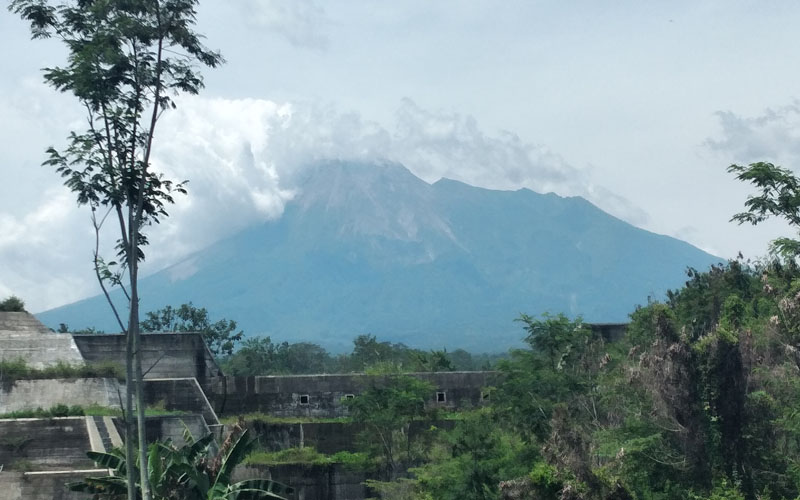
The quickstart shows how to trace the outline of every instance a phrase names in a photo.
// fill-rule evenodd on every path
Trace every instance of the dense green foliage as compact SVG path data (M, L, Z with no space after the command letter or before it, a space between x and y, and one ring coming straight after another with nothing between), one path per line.
M374 456L380 456L383 460L383 464L389 478L395 478L401 471L414 463L418 456L413 448L414 443L410 425L418 421L434 421L435 411L427 407L426 402L434 391L434 387L429 383L408 375L393 375L382 379L370 377L369 384L365 391L352 399L343 401L350 411L353 421L365 425L365 431L359 438L367 450Z
M202 334L209 348L214 355L228 355L232 354L236 343L241 341L243 334L241 330L237 332L237 324L234 320L221 319L212 323L206 309L196 307L190 302L175 308L169 305L159 310L146 313L146 318L141 323L141 329L145 332L197 332Z
M243 461L244 464L261 464L265 465L296 464L326 465L337 464L347 465L360 470L366 470L374 467L374 462L367 453L356 453L345 451L341 451L331 455L328 455L318 452L315 448L306 446L301 448L289 448L274 452L256 451L249 454Z
M461 349L450 352L443 350L426 351L411 348L401 343L380 341L373 335L360 335L354 339L352 352L334 355L317 344L305 342L293 343L286 342L276 343L269 337L244 339L240 348L231 355L221 359L224 372L231 375L309 374L320 373L381 372L425 372L490 369L499 359L503 359L506 355L473 355Z
M800 345L800 270L793 260L765 264L735 261L700 272L691 269L685 287L670 293L665 302L652 302L634 311L626 337L612 344L594 334L582 322L562 316L520 317L529 348L513 351L511 359L500 363L501 382L490 391L490 404L482 410L466 415L452 431L427 435L428 452L400 481L370 483L383 498L438 499L631 500L791 500L800 497Z
M24 304L23 300L16 296L12 295L1 301L0 302L0 312L25 312Z
M791 170L766 162L758 162L745 166L733 164L728 168L728 172L735 174L738 180L748 182L760 190L760 194L749 196L745 203L746 211L735 215L732 219L740 224L747 223L755 225L760 223L771 217L776 217L784 219L796 230L800 230L800 181ZM781 236L772 242L771 247L773 252L787 259L793 259L800 256L800 240Z

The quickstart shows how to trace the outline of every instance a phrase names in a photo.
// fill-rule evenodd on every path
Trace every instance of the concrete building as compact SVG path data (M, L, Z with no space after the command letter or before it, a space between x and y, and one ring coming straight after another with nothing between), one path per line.
M226 377L220 370L201 335L196 333L155 333L142 335L145 404L181 414L149 418L146 426L149 440L169 438L180 441L184 427L188 427L196 435L220 431L219 415L238 415L256 412L283 417L346 417L347 409L343 402L371 387L387 383L392 376L370 376L362 374L252 377ZM0 418L0 498L65 499L81 498L66 491L63 484L86 476L102 474L86 456L85 451L106 451L122 444L123 428L118 418L105 416L82 416L58 418ZM125 365L125 340L123 335L77 335L52 332L27 312L0 312L0 361L23 360L29 367L41 369L65 363L73 365L99 363ZM48 409L58 405L120 409L124 399L125 383L114 378L40 379L11 378L0 371L0 415L39 408ZM480 406L486 397L483 388L492 383L495 374L491 372L445 372L411 374L433 384L428 405L451 409ZM326 483L297 476L289 476L303 488L309 488L309 497L340 498L338 491L365 491L358 476L351 477L342 471L325 469ZM312 424L307 430L320 442L335 443L330 437L350 428ZM264 437L275 442L293 443L292 435L298 431L302 443L304 432L303 424L292 424L286 428L266 430L282 438Z

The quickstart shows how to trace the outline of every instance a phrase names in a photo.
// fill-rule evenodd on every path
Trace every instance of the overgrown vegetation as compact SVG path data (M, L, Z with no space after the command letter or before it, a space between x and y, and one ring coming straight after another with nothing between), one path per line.
M0 383L9 383L18 380L61 379L100 378L114 378L121 381L125 380L124 369L117 364L112 362L82 363L73 364L63 361L59 361L52 365L41 368L30 367L24 359L18 358L9 360L0 360Z
M401 343L380 341L373 335L360 335L354 339L352 352L338 355L333 355L317 344L304 342L294 343L284 342L275 344L270 337L245 339L238 350L220 361L226 374L243 376L262 375L300 374L365 372L377 373L429 372L491 369L501 359L507 358L506 354L482 354L474 355L460 349L450 352L444 349L427 351L411 348Z
M514 351L510 360L500 363L501 381L491 392L491 404L483 410L467 414L452 431L427 434L428 451L395 481L370 483L383 498L590 500L662 500L697 499L788 500L800 497L800 420L797 404L800 394L800 268L792 261L755 263L738 260L702 272L691 270L685 288L669 293L666 302L652 302L633 311L627 335L613 345L596 336L580 321L561 316L520 317L529 348Z
M58 404L46 409L38 408L21 410L0 414L0 419L43 418L62 417L85 416L101 416L122 417L123 415L120 409L98 405L81 406L77 405L68 406L63 404ZM185 415L186 412L175 410L167 410L162 406L157 405L153 406L148 406L145 410L145 416L151 416Z
M23 300L16 296L12 295L13 296L8 297L0 302L0 312L25 312L24 304Z
M243 427L236 425L216 452L212 446L214 436L210 434L196 440L186 428L184 435L184 444L178 445L169 440L150 443L147 448L148 461L147 484L154 500L283 500L293 494L293 489L282 484L268 479L251 479L235 482L233 478L234 469L252 449L255 443ZM113 449L110 453L89 451L87 455L100 467L113 470L114 474L87 478L67 485L71 491L90 494L97 499L117 500L126 497L129 486L134 488L134 498L141 498L142 484L138 481L129 485L129 478L139 478L139 474L126 475L128 464L123 450ZM131 466L137 470L140 465L137 461Z
M146 313L146 319L141 322L141 329L145 332L196 332L202 335L212 353L216 356L232 354L236 344L241 341L243 334L241 330L237 332L237 324L234 320L221 319L215 322L210 321L208 311L204 308L197 308L190 302L177 307L167 306L159 310Z
M283 450L271 452L267 451L255 451L248 455L242 464L251 465L269 465L292 464L326 465L339 464L361 470L368 470L376 466L375 461L366 453L360 452L356 453L345 451L341 451L331 455L327 455L319 452L314 447L304 447L300 448L288 448Z
M221 424L232 424L242 420L249 424L255 422L267 424L292 424L315 423L349 423L353 420L349 417L317 417L295 416L288 417L276 416L260 412L255 412L241 415L229 416L220 418Z
M38 418L65 417L93 415L91 416L118 416L122 413L117 409L99 406L83 407L79 405L68 406L63 404L58 404L46 409L39 407L35 409L21 410L0 414L0 419Z

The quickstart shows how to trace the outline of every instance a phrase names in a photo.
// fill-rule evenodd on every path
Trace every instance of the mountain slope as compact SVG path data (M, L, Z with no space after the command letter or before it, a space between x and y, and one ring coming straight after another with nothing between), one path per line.
M686 266L702 269L719 260L684 242L638 229L605 213L580 197L567 198L528 191L491 191L447 179L429 185L399 165L328 163L307 171L299 193L279 220L249 228L141 281L142 311L190 301L208 308L213 315L236 319L249 335L269 334L278 339L315 341L334 349L346 348L354 336L365 332L418 347L441 347L496 351L517 344L523 334L513 320L521 313L564 312L598 322L624 321L635 305L683 284ZM39 314L41 320L51 326L63 322L75 327L91 325L114 330L107 307L100 296Z

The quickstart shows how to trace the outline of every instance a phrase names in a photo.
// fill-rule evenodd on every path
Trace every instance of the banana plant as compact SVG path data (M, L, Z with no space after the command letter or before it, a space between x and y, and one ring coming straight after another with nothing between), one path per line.
M217 453L209 453L214 438L210 434L196 441L187 430L184 434L185 444L177 448L170 440L151 443L148 447L147 475L154 500L286 500L295 490L280 483L265 479L252 479L231 483L233 470L251 451L255 441L249 437L247 429L243 429L237 425ZM88 477L81 481L68 484L68 488L72 491L91 494L94 500L121 500L127 497L127 467L124 450L114 449L107 453L90 451L86 454L100 467L111 470L111 476ZM136 491L140 496L140 488L137 482ZM135 477L139 477L137 464Z

